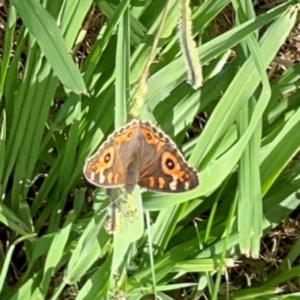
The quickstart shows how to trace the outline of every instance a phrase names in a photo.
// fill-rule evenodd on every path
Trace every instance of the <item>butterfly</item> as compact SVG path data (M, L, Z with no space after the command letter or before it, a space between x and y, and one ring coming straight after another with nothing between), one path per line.
M86 179L94 185L105 188L115 188L124 186L127 193L131 193L136 184L145 189L158 192L175 193L183 192L193 189L199 185L198 173L189 165L172 140L163 132L148 122L134 119L129 123L113 132L94 154L86 160L84 167L84 174Z

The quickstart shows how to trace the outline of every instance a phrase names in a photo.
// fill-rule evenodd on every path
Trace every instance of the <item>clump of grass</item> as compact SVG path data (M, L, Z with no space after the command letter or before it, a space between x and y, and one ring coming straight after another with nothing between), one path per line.
M214 19L224 10L229 1L206 1L192 6L193 37L199 42L197 53L203 69L203 86L194 90L186 81L186 69L179 45L177 31L181 1L171 3L165 21L161 22L164 9L170 3L152 0L143 7L138 3L99 1L47 1L42 4L32 0L24 1L13 0L2 6L4 35L1 52L0 85L0 187L2 199L0 203L1 238L0 291L3 299L63 298L86 299L101 299L125 296L129 299L139 299L148 294L155 294L162 299L178 299L178 291L185 291L185 299L196 299L203 295L210 299L242 299L270 297L283 292L280 288L286 282L298 276L298 266L292 266L298 255L298 239L289 251L282 253L282 262L275 272L269 273L262 267L257 270L264 281L254 283L251 278L238 290L222 290L225 270L236 267L236 260L244 257L259 258L261 238L288 217L298 206L299 172L298 164L299 136L298 63L286 64L286 70L268 78L266 72L295 25L298 8L292 0L276 5L257 16L251 1L233 3L232 10L236 24L220 33L215 32ZM141 207L139 218L131 220L121 215L121 234L109 235L105 228L109 198L99 189L94 190L83 180L82 171L85 158L92 153L112 130L126 121L128 105L154 48L155 60L147 73L139 115L142 119L153 120L183 149L191 164L199 170L200 186L193 191L176 195L143 193L141 199L146 222L145 226ZM197 116L206 111L210 116L200 134L195 130L192 138L186 138L186 133ZM99 10L103 21L100 26L93 25ZM158 29L162 23L158 44L153 48Z

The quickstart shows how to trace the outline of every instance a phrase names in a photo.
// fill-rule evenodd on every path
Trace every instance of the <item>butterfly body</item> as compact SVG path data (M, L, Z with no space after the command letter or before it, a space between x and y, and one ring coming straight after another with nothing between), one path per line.
M84 174L88 181L97 186L108 188L114 188L124 186L128 193L130 194L136 184L149 190L173 193L186 191L194 188L199 184L197 172L189 166L175 145L167 135L149 123L138 120L133 120L111 134L95 154L86 160L84 170Z

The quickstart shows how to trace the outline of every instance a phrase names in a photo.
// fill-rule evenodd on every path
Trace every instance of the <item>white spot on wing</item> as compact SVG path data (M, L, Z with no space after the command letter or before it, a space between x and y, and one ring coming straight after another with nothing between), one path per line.
M177 180L173 180L175 181L170 182L169 186L171 190L176 190L177 188Z
M185 188L184 186L185 190L188 190L190 185L189 182L185 182Z
M99 183L103 184L105 180L105 175L104 177L103 172L100 172L99 177Z

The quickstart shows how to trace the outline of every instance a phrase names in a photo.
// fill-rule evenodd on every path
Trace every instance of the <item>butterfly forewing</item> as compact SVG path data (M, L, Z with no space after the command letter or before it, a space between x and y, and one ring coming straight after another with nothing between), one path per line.
M177 156L173 150L170 146L165 146L161 152L158 159L152 164L140 175L140 179L138 183L141 187L147 188L149 190L165 192L170 193L175 193L187 191L193 189L199 185L199 181L197 172L192 168L188 164L177 152Z
M150 190L172 193L184 192L192 189L199 185L199 181L197 172L189 166L187 162L178 149L174 142L164 133L147 122L141 122L142 132L144 137L143 141L147 145L142 148L152 150L149 148L154 147L155 151L154 159L140 171L140 178L138 182L139 185ZM147 153L143 153L143 157L147 156Z
M115 160L116 156L113 146L110 146L110 148L101 147L97 152L86 161L84 168L84 174L87 180L91 183L97 186L102 187L111 187L113 188L122 186L124 183L124 178L120 172L114 172L116 168L110 161Z
M125 176L126 174L124 161L128 160L127 155L126 147L132 136L137 127L137 121L129 123L117 130L113 132L96 152L96 153L87 159L84 168L84 174L87 180L91 183L97 186L109 188L113 188L123 186L125 182Z

